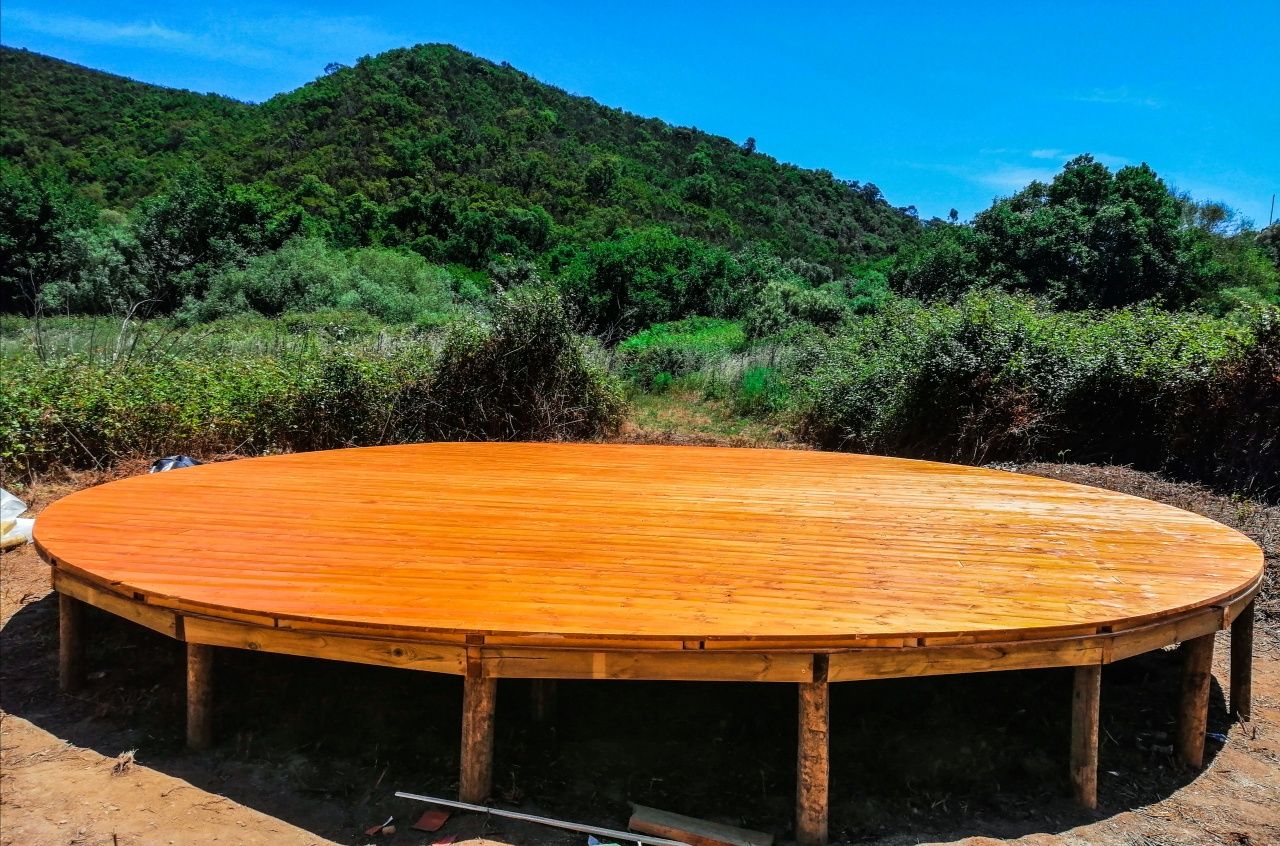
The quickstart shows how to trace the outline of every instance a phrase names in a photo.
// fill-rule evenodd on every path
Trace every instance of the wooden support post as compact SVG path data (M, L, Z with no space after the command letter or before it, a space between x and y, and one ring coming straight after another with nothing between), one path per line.
M556 679L533 679L531 690L531 707L533 722L541 724L554 722L557 702L557 692Z
M461 772L459 794L460 801L472 803L482 803L489 797L492 786L494 735L494 720L496 701L496 679L477 676L467 675L464 680L462 734L461 747Z
M1254 601L1251 600L1232 623L1231 632L1230 687L1230 705L1232 717L1242 721L1249 721L1251 716L1251 688L1254 615Z
M80 689L84 681L84 603L66 594L58 593L59 611L59 685L62 692L73 693Z
M799 702L796 809L796 839L799 846L822 846L828 839L830 727L829 685L827 679L828 658L825 654L814 657L814 682L799 684Z
M1202 766L1208 713L1208 703L1212 671L1212 660L1214 645L1214 634L1208 634L1184 642L1180 648L1183 653L1181 689L1175 750L1179 762L1186 767L1198 769Z
M205 644L187 643L187 745L190 750L205 750L212 745L213 647Z
M1074 795L1078 804L1087 809L1095 809L1097 805L1097 790L1101 665L1078 666L1075 670L1072 704L1070 772Z

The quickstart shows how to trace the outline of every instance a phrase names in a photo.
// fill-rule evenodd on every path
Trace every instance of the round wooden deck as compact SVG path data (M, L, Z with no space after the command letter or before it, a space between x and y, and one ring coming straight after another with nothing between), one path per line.
M98 606L201 647L235 647L454 673L485 683L500 677L754 680L823 685L834 681L1003 669L1065 666L1086 668L1216 632L1240 616L1261 583L1262 555L1257 545L1225 526L1177 509L1113 492L994 470L849 454L622 445L488 444L415 445L288 455L224 463L128 479L72 494L41 513L34 536L64 598Z

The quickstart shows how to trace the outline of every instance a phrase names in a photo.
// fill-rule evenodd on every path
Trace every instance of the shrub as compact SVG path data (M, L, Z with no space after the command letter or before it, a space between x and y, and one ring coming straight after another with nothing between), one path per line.
M975 462L1040 457L1133 464L1149 469L1167 469L1273 496L1280 481L1280 457L1274 432L1278 430L1275 310L1261 310L1246 324L1194 314L1175 314L1148 308L1099 313L1050 312L1030 300L990 293L969 293L956 305L925 306L901 300L878 316L857 320L835 338L808 347L799 363L802 428L807 437L823 445L910 456Z
M342 252L317 239L295 239L276 251L251 258L243 268L226 268L212 277L207 295L201 300L189 300L182 311L189 320L203 321L231 314L252 312L275 317L290 310L305 311L324 310L363 311L391 323L421 322L432 326L443 322L456 311L451 274L443 268L429 264L419 255L385 248L367 247Z
M820 288L812 288L796 277L783 277L769 281L763 288L755 304L747 313L746 324L748 334L755 339L780 335L799 323L831 330L853 314L850 300L846 297L843 282L830 283Z
M431 439L565 439L590 437L618 426L624 408L619 387L588 358L584 340L575 333L563 299L554 288L537 284L514 288L495 299L488 320L461 320L450 328L433 374L406 397L406 407L412 409L405 425L420 424L422 436Z
M653 376L650 388L655 393L664 393L672 387L675 381L675 377L670 372L659 372Z
M766 367L755 367L744 371L734 399L735 409L742 415L761 415L781 411L788 406L790 398L789 386L777 369Z
M321 312L274 322L260 319L220 322L216 334L162 327L153 340L118 358L99 350L54 354L43 362L17 326L5 321L6 379L0 382L0 472L25 475L56 466L103 466L125 456L237 451L241 454L410 442L441 438L584 438L617 426L623 406L618 386L594 364L586 340L574 334L559 295L546 288L518 288L496 299L489 321L468 320L455 325L437 354L434 338L367 323L353 328L344 316L327 325Z
M1198 381L1184 396L1180 413L1172 423L1170 464L1181 475L1208 480L1228 490L1253 491L1273 499L1280 497L1280 404L1280 309L1260 309L1250 321L1256 341L1218 366L1212 378Z
M746 348L747 338L741 325L732 321L703 317L691 317L683 320L656 325L628 338L617 346L615 367L629 380L640 386L650 386L662 373L672 378L690 374Z

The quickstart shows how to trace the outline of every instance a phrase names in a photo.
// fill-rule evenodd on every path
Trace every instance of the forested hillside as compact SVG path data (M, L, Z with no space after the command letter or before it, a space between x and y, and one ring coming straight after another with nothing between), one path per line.
M53 164L88 195L107 205L128 207L152 195L180 170L194 163L216 170L234 182L263 183L306 213L309 231L335 238L342 245L406 244L434 260L479 261L494 252L536 255L563 241L582 243L607 237L620 228L664 224L676 233L735 248L755 243L840 270L867 257L883 256L915 228L913 217L887 205L874 185L842 182L825 172L790 167L727 139L639 117L568 94L507 66L498 66L448 46L432 45L392 51L331 72L304 87L257 106L140 84L25 51L3 49L5 127L0 155L28 167Z

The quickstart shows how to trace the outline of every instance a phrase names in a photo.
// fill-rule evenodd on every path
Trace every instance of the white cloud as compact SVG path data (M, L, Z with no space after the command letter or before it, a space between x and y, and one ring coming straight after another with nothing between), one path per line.
M1159 108L1164 104L1158 98L1130 91L1127 86L1112 88L1095 88L1087 92L1074 94L1070 99L1081 102L1135 106L1146 108Z
M253 68L278 68L282 65L294 65L320 72L314 54L330 50L337 44L363 52L374 52L394 45L395 39L371 27L366 19L356 17L304 15L248 19L223 19L198 28L177 29L153 20L118 21L24 9L5 8L5 24L76 42L104 44L127 44L142 48L192 56Z
M118 22L71 15L49 14L16 8L5 13L10 22L33 31L76 42L95 43L130 44L149 49L181 54L258 68L273 67L278 58L270 51L245 43L244 39L224 37L205 32L197 33L178 30L153 21L138 21Z
M1069 152L1057 148L1032 150L1027 153L1031 158L1046 160L1052 160L1065 163L1085 153L1085 151ZM1094 159L1112 169L1123 167L1130 163L1126 157L1114 155L1104 152L1088 152Z
M6 17L24 27L41 33L83 42L100 43L125 42L157 42L175 44L190 43L194 36L164 26L154 21L120 23L96 20L70 15L46 14L20 9L8 11Z
M975 173L970 176L971 180L980 184L1003 191L1018 191L1033 181L1049 182L1056 175L1057 169L1015 166L1001 166L996 169Z

